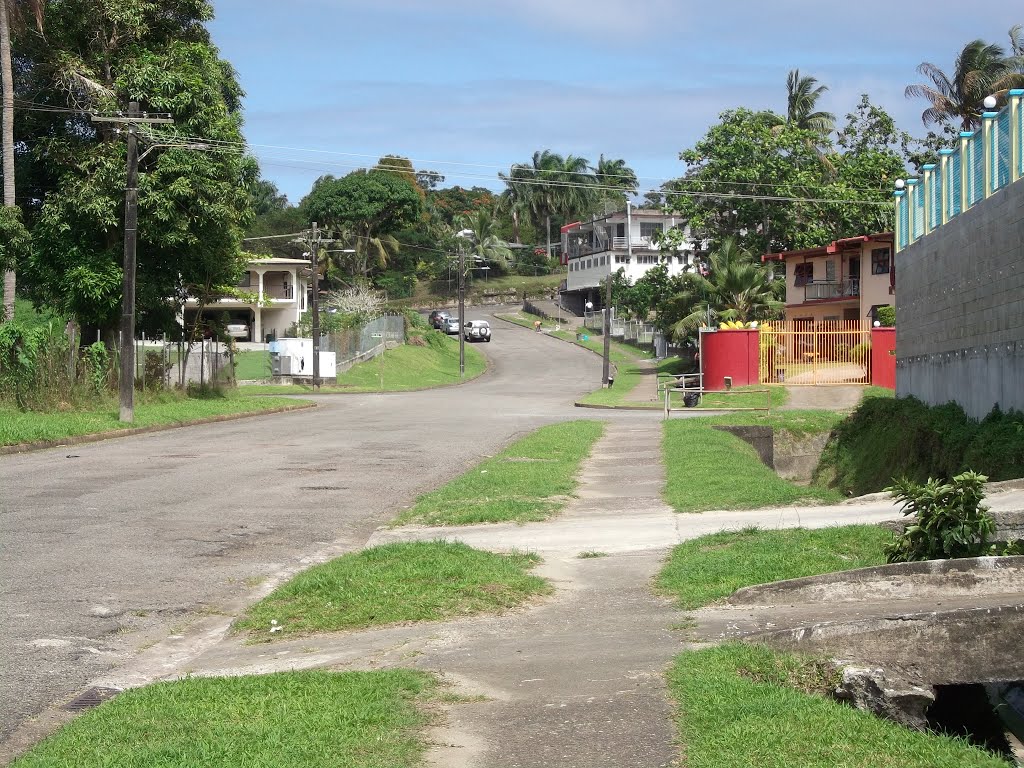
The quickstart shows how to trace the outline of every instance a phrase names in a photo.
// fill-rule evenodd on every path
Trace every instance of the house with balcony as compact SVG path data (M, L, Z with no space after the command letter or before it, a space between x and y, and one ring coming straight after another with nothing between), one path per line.
M603 306L603 286L607 277L621 269L630 282L635 282L654 266L665 262L671 276L693 269L700 255L695 243L687 237L683 247L671 253L662 252L656 242L658 236L672 228L684 227L684 223L678 217L656 210L627 208L621 211L585 222L576 222L561 228L563 263L567 268L566 284L562 294L562 305L582 316L587 302L598 308Z
M203 315L222 317L226 314L229 324L245 324L249 330L247 337L238 339L242 341L263 341L269 336L284 336L287 329L294 323L299 321L307 306L310 277L310 266L308 260L269 257L250 260L237 287L244 293L252 294L256 299L255 303L233 297L225 298L203 308ZM198 309L194 299L189 299L184 307L185 319L190 323Z
M889 232L840 239L821 247L762 255L762 262L780 262L784 265L786 284L785 314L787 321L806 324L812 327L827 323L870 323L875 320L878 308L895 303L895 273L893 257L893 233Z

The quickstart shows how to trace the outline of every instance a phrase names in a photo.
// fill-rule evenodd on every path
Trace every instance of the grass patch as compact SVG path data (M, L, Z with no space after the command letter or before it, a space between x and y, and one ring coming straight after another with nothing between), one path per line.
M810 695L790 687L795 680L800 686L817 683L820 676L805 657L776 653L761 647L734 643L679 655L668 675L669 686L678 705L678 726L688 768L720 768L724 766L758 766L762 768L929 768L948 765L966 768L996 768L1007 763L958 739L913 731L819 695Z
M207 418L225 415L262 412L290 405L300 405L306 402L284 403L275 398L243 397L227 389L222 397L187 397L181 393L136 394L135 421L127 425L119 421L119 409L116 399L106 398L99 404L87 410L59 412L24 412L8 407L0 406L0 445L11 445L41 441L58 440L73 436L114 431L130 427L143 427L174 424L181 425Z
M892 534L876 526L858 525L809 530L805 529L773 530L746 529L738 532L724 532L703 536L677 545L657 578L658 589L677 598L682 609L694 609L730 595L741 587L883 564L886 562L883 547L892 540Z
M262 350L247 350L236 352L234 356L236 366L235 375L237 380L255 380L268 379L272 377L270 352Z
M485 461L441 488L420 497L414 506L400 515L393 524L456 525L495 522L524 522L544 520L561 510L577 486L576 478L582 462L604 430L602 422L576 421L544 427L514 443L497 455Z
M590 550L581 552L576 556L580 559L594 559L599 558L606 557L608 553L600 551Z
M728 418L716 419L697 418L672 420L665 423L663 451L667 477L665 500L678 512L697 512L722 509L745 509L796 504L803 502L835 502L843 497L836 491L816 486L799 486L781 478L761 462L753 448L738 437L711 427L715 424L736 423L735 414ZM794 417L784 415L780 420Z
M627 400L644 376L654 376L659 372L674 372L679 364L678 358L669 358L658 363L654 366L642 365L640 361L653 361L653 352L612 340L610 345L609 356L611 363L615 366L613 387L598 389L583 397L579 402L591 405L647 407L654 408L662 407L660 402L654 401L640 402ZM585 328L580 330L589 336L586 341L578 340L574 343L603 356L603 336L592 336ZM575 334L567 334L572 339L576 339Z
M551 589L546 581L527 572L540 559L535 555L520 554L500 555L473 549L462 543L436 541L391 544L351 553L302 572L251 607L235 625L237 629L257 631L261 639L273 639L306 633L347 630L415 621L433 621L474 614L500 611L520 604L533 595L550 593ZM270 634L271 621L276 621L281 630Z
M217 766L224 768L268 766L375 768L420 766L426 745L420 734L429 717L415 706L436 686L431 675L404 669L368 672L286 672L257 676L218 678L193 678L130 690L84 714L13 763L18 768L96 768L111 766L130 768Z
M786 431L797 437L830 432L845 419L845 415L834 411L814 409L780 410L769 413L761 412L739 412L706 418L706 423L714 424L742 426L768 426L778 430Z
M354 366L337 377L337 385L322 386L316 391L322 393L343 393L408 391L457 383L479 377L486 369L486 357L470 343L465 344L465 379L461 379L459 373L459 340L431 330L418 337L422 342L402 345L386 352L383 356ZM252 385L241 388L241 392L252 395L283 394L313 394L313 386L301 384Z

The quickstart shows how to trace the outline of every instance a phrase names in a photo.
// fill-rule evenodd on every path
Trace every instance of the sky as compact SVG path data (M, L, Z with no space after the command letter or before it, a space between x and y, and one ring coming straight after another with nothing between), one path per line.
M346 0L213 0L216 17L209 28L222 56L234 65L246 94L244 132L263 173L297 204L321 174L343 175L388 153L410 158L417 170L437 170L447 178L443 185L502 187L496 175L516 163L528 163L537 149L582 156L596 164L599 155L623 159L638 173L642 193L684 173L679 152L694 145L724 110L741 106L785 112L787 72L795 68L829 86L818 107L836 114L840 126L865 92L911 134L924 135L920 116L926 103L903 96L906 85L924 80L915 70L925 60L951 73L957 51L975 37L1007 47L1009 28L1024 21L1024 4L1017 0L931 1L727 0L717 3L680 0Z

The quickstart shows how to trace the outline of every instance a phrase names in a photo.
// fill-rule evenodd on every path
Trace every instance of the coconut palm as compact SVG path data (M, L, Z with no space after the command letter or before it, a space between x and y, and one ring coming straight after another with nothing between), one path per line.
M745 322L768 319L782 311L783 303L777 294L783 281L772 281L772 268L755 261L750 253L740 248L734 238L728 238L709 255L706 273L686 273L681 276L684 288L667 302L667 315L676 318L671 326L672 333L679 340L691 334L708 321L736 321Z
M835 129L835 114L816 110L817 102L823 94L829 90L827 86L818 84L818 80L812 76L801 77L798 68L789 72L787 78L787 109L786 124L805 130L810 130L825 138Z
M505 242L497 235L495 222L492 213L483 207L468 215L460 218L458 224L461 228L459 235L469 243L468 255L485 266L496 265L499 272L507 272L512 258L512 253Z
M390 234L372 234L366 226L357 229L342 231L331 248L324 250L325 256L322 260L324 281L333 288L369 283L370 273L375 269L384 270L387 265L400 251L400 242Z
M43 22L43 0L0 0L0 78L2 82L2 161L0 165L3 175L3 206L12 208L15 204L14 138L13 134L14 100L11 47L11 36L12 26L22 24L24 11L28 11L34 16L37 28L42 34ZM3 310L0 314L0 323L6 318L13 318L16 282L16 272L12 269L4 272Z
M932 63L922 62L916 70L931 82L908 85L904 92L907 98L924 98L931 105L921 114L924 125L959 123L960 130L973 131L981 125L984 99L989 95L1002 96L1008 89L1019 85L1021 79L1020 28L1015 28L1010 32L1014 55L1008 56L1001 46L978 39L967 43L955 59L952 77Z
M639 186L637 177L634 171L627 166L624 159L607 159L601 153L597 165L592 167L597 184L600 189L599 194L601 198L615 201L621 204L630 195L635 195Z

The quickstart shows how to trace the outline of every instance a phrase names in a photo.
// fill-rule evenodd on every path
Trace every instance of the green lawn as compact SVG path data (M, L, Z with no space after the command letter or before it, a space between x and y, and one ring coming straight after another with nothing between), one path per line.
M368 672L303 671L230 678L191 678L129 690L79 717L12 764L18 768L189 768L204 766L223 768L277 767L286 768L411 768L421 765L426 746L422 733L430 717L417 706L432 694L435 679L424 673L398 669Z
M842 498L837 491L813 486L800 486L783 479L762 463L752 447L734 435L711 428L714 424L743 422L742 418L715 418L676 419L665 422L663 450L667 479L664 499L678 512L697 512L722 509L744 509L795 504L806 502L835 502ZM787 412L776 421L795 418L791 414L800 412Z
M861 525L815 529L765 530L751 529L707 535L677 545L656 580L659 590L676 598L683 609L694 609L730 595L741 587L882 564L886 562L882 547L892 540L892 533L876 526Z
M437 541L390 544L352 553L303 571L250 608L234 627L251 631L256 639L269 640L305 633L347 630L412 621L432 621L487 612L497 612L520 604L535 595L550 593L551 587L545 580L528 573L540 559L535 555L520 554L500 555L473 549L461 543ZM270 632L273 620L282 630Z
M777 430L784 430L798 437L813 434L828 433L846 418L845 414L829 410L811 409L802 409L798 410L774 410L770 413L760 412L739 412L705 418L707 424L770 426Z
M393 391L406 391L448 385L476 378L486 370L487 360L474 344L465 343L465 379L461 379L459 373L459 340L431 330L422 335L423 342L406 344L385 352L382 356L354 366L337 377L337 385L323 386L318 391L323 393ZM240 388L240 392L250 395L275 394L300 394L313 392L311 385L251 385Z
M234 356L236 366L235 375L237 380L254 380L269 379L271 375L270 352L262 350L237 351Z
M544 520L563 509L577 485L576 479L581 465L604 430L602 422L577 421L544 427L514 443L494 457L486 460L446 485L419 498L414 506L400 515L393 524L460 525L489 522L523 522Z
M786 404L789 398L789 393L784 387L772 386L753 385L749 386L736 387L728 391L714 392L705 392L698 407L706 409L763 409L767 407L774 409L778 408ZM678 407L682 404L675 401L682 398L675 394L673 407Z
M135 422L125 425L118 420L119 408L116 399L108 398L90 410L58 412L22 412L10 407L0 406L0 445L11 445L41 441L57 440L72 436L114 431L128 427L142 427L173 424L181 425L198 420L223 415L249 413L292 407L301 407L306 401L282 402L279 398L261 397L242 397L229 390L224 397L190 398L176 393L136 396Z
M757 766L761 768L930 768L941 766L964 768L1005 768L1007 763L981 750L947 737L914 731L812 692L826 689L834 683L824 665L806 657L776 653L761 647L734 643L679 655L668 675L669 688L677 703L677 724L687 768L723 768L727 766Z

